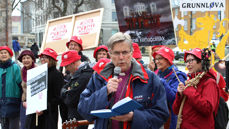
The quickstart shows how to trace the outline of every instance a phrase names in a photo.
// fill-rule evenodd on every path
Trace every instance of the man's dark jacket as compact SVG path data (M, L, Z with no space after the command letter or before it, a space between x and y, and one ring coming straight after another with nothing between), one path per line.
M92 74L93 74L93 70L89 65L88 63L84 63L74 74L66 85L62 88L61 92L61 96L65 104L67 105L68 109L68 119L71 119L76 118L76 120L83 120L83 119L79 114L77 111L77 107L79 102L80 95L82 92L86 87L90 79ZM68 90L69 86L72 89Z

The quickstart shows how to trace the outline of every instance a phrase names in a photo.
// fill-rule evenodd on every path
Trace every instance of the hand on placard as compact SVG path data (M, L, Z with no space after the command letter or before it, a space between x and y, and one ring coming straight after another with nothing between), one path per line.
M36 111L36 115L37 113L39 117L41 115L43 114L43 111Z

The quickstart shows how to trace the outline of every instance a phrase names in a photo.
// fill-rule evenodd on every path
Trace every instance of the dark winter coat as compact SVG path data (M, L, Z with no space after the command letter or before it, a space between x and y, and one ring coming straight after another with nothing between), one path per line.
M157 129L161 127L163 123L168 119L169 113L166 100L166 95L165 90L159 78L152 72L143 68L143 66L134 59L132 61L132 68L130 77L130 81L127 88L126 95L130 93L130 97L131 97L142 105L143 107L134 111L133 120L129 123L132 129ZM105 109L111 103L108 98L107 91L107 83L110 77L112 77L114 66L112 62L107 64L103 70L99 73L94 73L87 87L83 92L80 97L80 102L78 106L78 110L81 115L90 121L95 121L95 129L108 129L108 123L109 119L104 119L95 117L90 115L90 111L94 110Z
M34 43L31 47L32 48L30 48L35 57L38 58L38 53L39 49L37 44Z
M90 59L86 56L85 56L81 51L77 53L81 56L81 61L84 62L89 62L90 64Z
M62 88L61 92L61 96L68 108L68 119L71 119L76 118L76 120L83 120L83 119L79 114L77 111L77 106L79 102L80 95L82 92L86 87L92 74L93 74L93 69L88 65L90 64L86 63L78 69L71 78L69 82ZM69 86L72 89L68 90Z
M43 114L39 116L38 121L39 122L37 128L35 125L36 114L29 115L27 118L27 129L57 129L58 121L58 105L60 102L60 91L63 84L64 86L64 82L62 74L58 71L57 70L55 66L48 68L48 98L47 102L48 102L47 106L47 110L43 111Z

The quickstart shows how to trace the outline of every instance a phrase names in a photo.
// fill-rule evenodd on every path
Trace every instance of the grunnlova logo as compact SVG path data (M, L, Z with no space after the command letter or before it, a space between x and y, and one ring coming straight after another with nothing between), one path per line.
M180 7L181 11L216 11L225 10L225 0L200 0L202 1L198 0L181 0Z

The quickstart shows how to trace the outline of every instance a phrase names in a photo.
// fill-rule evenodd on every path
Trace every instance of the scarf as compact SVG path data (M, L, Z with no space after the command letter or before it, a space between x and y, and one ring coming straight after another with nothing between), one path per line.
M30 68L28 69L24 66L22 69L22 80L25 82L27 82L27 70L34 68L35 66L34 62L32 62L32 64Z
M8 60L3 62L4 61L0 61L0 68L5 69L11 66L13 63L11 59Z

